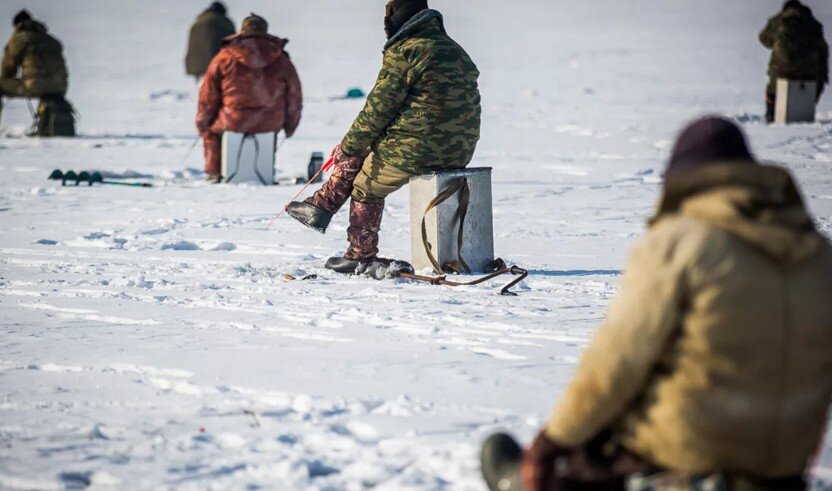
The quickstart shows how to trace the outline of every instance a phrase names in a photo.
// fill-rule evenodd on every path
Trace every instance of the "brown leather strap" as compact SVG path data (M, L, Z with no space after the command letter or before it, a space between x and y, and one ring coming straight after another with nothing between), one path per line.
M459 274L463 272L470 273L471 269L462 257L462 250L464 230L464 223L470 202L470 189L466 177L459 177L453 181L430 202L426 208L422 218L421 225L422 242L429 259L437 274L441 274L445 272L451 272ZM432 246L427 238L426 219L429 212L459 192L461 193L459 206L456 213L459 220L459 226L457 240L458 252L458 259L453 261L448 261L444 265L440 265L432 251Z

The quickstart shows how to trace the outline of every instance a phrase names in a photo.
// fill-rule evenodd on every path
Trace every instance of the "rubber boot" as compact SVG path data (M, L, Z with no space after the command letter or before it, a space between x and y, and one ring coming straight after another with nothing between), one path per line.
M492 491L523 491L519 473L519 468L522 457L522 449L512 437L503 433L498 433L488 438L483 445L481 455L481 471L488 487Z
M767 98L766 103L766 113L765 117L766 123L770 124L774 122L775 116L775 103Z
M335 167L333 173L324 185L312 196L301 202L293 202L286 209L287 213L304 225L324 234L332 218L352 195L354 181L363 164L364 158L346 156L338 146L335 151L334 157Z
M347 232L347 237L350 245L343 257L334 257L329 259L326 264L326 268L341 273L354 274L362 261L371 260L377 256L379 238L378 234L383 214L384 204L363 203L351 200L349 226Z
M326 211L334 215L349 199L352 193L354 181L364 162L364 158L347 156L337 147L334 157L335 167L332 174L325 184L312 196L306 199L305 202L318 208Z
M304 225L323 234L324 234L333 217L333 214L323 209L305 202L292 202L286 209L287 214Z

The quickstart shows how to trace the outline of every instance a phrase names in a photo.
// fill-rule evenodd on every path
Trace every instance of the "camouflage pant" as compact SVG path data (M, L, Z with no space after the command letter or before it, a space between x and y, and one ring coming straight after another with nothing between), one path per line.
M415 170L405 170L399 167L384 163L374 152L366 159L354 181L354 188L352 194L354 200L365 203L382 204L389 195L405 186L412 177L441 169L433 169L427 168Z
M387 196L398 190L408 183L411 177L418 174L405 171L397 167L384 163L375 154L371 154L365 161L355 179L352 197L355 201L373 204L383 204Z

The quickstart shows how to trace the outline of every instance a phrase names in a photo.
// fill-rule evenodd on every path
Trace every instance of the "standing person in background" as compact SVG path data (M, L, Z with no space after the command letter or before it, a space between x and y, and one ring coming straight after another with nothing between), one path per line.
M32 18L28 11L22 9L13 19L14 31L4 50L0 71L0 97L31 98L40 98L38 113L38 127L34 133L39 136L74 136L74 121L72 106L64 99L68 86L68 75L61 42L49 34L45 25ZM0 112L2 109L2 101L0 101Z
M299 125L302 109L302 95L301 84L295 68L284 48L288 41L268 34L268 24L262 17L252 14L243 21L240 33L224 40L220 51L209 65L200 91L196 124L198 132L203 137L206 163L204 168L211 183L221 183L221 152L222 132L227 131L252 134L284 131L287 138L292 137Z
M378 251L379 233L386 197L404 186L413 176L441 169L464 169L472 159L480 135L481 101L478 85L479 71L465 50L447 34L442 16L438 11L429 9L426 0L391 0L386 7L384 27L388 40L385 46L382 69L363 109L334 153L335 170L326 184L307 200L290 204L286 212L306 226L324 233L335 213L351 198L347 237L349 245L343 257L331 257L326 264L326 268L343 273L354 273L362 262L376 260Z
M750 154L740 128L726 119L709 117L691 124L678 138L666 173L662 199L646 234L635 247L607 316L586 350L569 386L530 448L523 453L517 478L516 466L500 465L507 460L517 462L520 451L502 436L491 437L483 450L483 472L492 490L623 489L629 476L628 489L657 490L801 491L807 486L803 477L823 439L832 389L832 245L815 227L792 177L784 168L759 164Z
M817 82L817 100L819 100L826 85L829 81L828 67L829 55L828 45L824 37L823 27L813 15L811 9L797 0L788 0L778 15L771 18L759 36L760 43L772 51L768 70L769 82L766 91L766 121L770 123L774 121L775 111L777 78L793 80Z
M190 30L188 49L185 61L186 73L194 77L199 84L211 61L220 50L223 39L235 34L235 28L233 23L227 16L227 9L221 2L213 2L208 8L197 17Z

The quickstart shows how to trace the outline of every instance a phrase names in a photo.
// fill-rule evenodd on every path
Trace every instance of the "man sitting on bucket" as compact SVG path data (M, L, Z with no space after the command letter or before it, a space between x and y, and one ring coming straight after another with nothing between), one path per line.
M343 257L330 257L325 267L343 273L354 273L363 261L373 261L378 253L379 231L386 197L406 184L413 176L437 170L465 168L471 160L479 137L481 113L478 83L479 71L467 53L445 31L442 15L437 11L428 9L427 0L392 0L387 4L384 25L388 40L385 46L382 69L362 111L341 143L334 151L334 172L326 184L306 201L290 203L286 212L305 225L324 234L333 216L351 196L348 236L349 246Z
M250 134L278 132L283 129L287 138L292 137L299 124L302 110L302 93L300 81L295 68L284 48L288 41L268 34L268 24L262 17L252 14L244 20L239 34L226 38L222 43L222 48L209 65L200 91L196 121L197 130L204 140L205 166L208 182L221 183L221 155L222 133L226 131Z
M784 168L760 164L749 154L742 131L727 119L708 117L689 126L677 140L666 174L662 199L645 236L634 249L607 317L585 352L573 378L545 426L522 456L514 443L500 436L492 437L483 450L483 472L491 490L552 491L562 489L624 489L723 490L804 490L804 475L822 440L832 389L832 245L817 230L790 173Z

